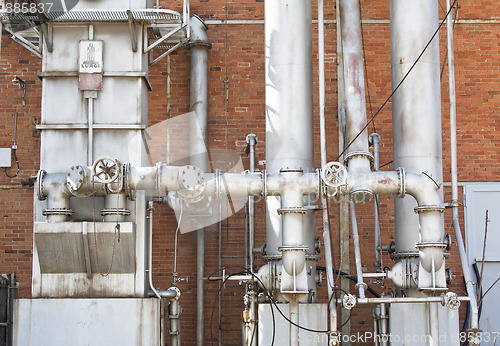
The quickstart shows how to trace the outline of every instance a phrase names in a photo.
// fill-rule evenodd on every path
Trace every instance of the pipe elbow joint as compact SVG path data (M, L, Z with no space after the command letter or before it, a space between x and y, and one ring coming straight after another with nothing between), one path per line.
M208 28L204 21L198 16L194 15L190 20L190 36L188 44L189 47L198 46L203 46L208 49L212 48L210 43L206 32Z

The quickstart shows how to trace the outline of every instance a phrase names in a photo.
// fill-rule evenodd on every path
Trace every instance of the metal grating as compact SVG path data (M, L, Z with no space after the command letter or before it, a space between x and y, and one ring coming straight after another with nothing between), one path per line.
M56 22L60 22L115 21L128 21L128 15L127 10L119 9L121 10L72 10L67 12L61 11L54 11L43 13L50 20ZM147 21L159 23L178 23L182 22L182 18L181 14L175 11L163 9L144 9L142 10L132 10L130 11L134 20L139 21ZM36 22L40 20L36 14L26 13L12 13L5 10L0 11L0 19L12 22L25 21Z

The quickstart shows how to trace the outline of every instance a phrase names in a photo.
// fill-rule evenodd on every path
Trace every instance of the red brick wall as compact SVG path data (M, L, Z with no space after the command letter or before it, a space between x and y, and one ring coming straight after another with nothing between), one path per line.
M29 297L31 280L33 189L26 187L29 177L37 173L39 165L39 141L32 118L40 115L41 82L35 74L40 70L40 60L12 40L3 34L0 64L0 147L11 147L13 138L14 112L18 110L18 156L21 170L18 177L10 179L0 170L0 273L16 272L20 287L20 297ZM258 22L253 24L209 25L208 35L212 45L209 55L209 148L214 149L228 149L242 155L247 169L248 161L243 152L246 134L253 132L259 137L255 159L265 161L264 74L264 25ZM500 56L499 52L500 24L460 22L455 25L455 50L459 162L459 182L497 181L500 170L500 119L497 112L500 107ZM390 62L389 2L362 0L362 19L380 21L363 25L369 97L368 114L373 114L391 93ZM183 312L181 320L183 344L194 345L196 324L196 236L194 232L179 236L178 259L178 274L190 280L181 283ZM337 121L336 33L334 0L326 0L325 4L326 74L326 101L328 160L337 158ZM157 205L154 217L154 284L163 288L170 287L174 248L175 215L167 206ZM237 1L203 0L191 3L191 11L206 20L263 20L264 1ZM241 343L241 313L244 287L232 282L222 289L222 345L236 345ZM171 56L171 117L189 112L189 53L187 49L180 49ZM238 215L221 223L222 264L230 272L242 266L243 242L244 216ZM150 68L150 80L154 89L148 97L150 126L167 119L167 59ZM358 206L359 229L362 242L363 268L373 270L373 205ZM207 281L206 285L205 324L207 344L218 339L218 305L215 300L219 287L218 281ZM369 130L378 132L382 138L380 161L384 164L392 161L391 106L390 101L380 113ZM465 0L460 2L459 21L493 18L498 5L492 0L477 2ZM450 164L447 71L445 66L442 84L444 182L449 182ZM218 271L219 228L215 225L206 229L206 276ZM393 209L391 196L382 196L380 208L383 245L393 240ZM313 25L315 148L316 166L319 166L319 141L317 57L317 25ZM372 330L370 309L356 309L351 318L353 330ZM456 276L450 290L463 294L461 270L455 244L448 262ZM265 242L264 203L256 204L257 214L256 247ZM338 206L332 202L331 217L335 256L338 265ZM22 108L20 88L10 83L16 74L27 82L27 104ZM180 2L160 1L163 7L181 11ZM445 233L452 233L450 211L445 212ZM445 30L441 34L441 59L445 57ZM321 301L325 301L326 289L325 284L318 289ZM450 202L450 188L445 186L445 202ZM384 264L390 267L393 262L385 255ZM263 263L256 255L258 267ZM383 168L391 171L392 163ZM442 9L446 3L440 0Z

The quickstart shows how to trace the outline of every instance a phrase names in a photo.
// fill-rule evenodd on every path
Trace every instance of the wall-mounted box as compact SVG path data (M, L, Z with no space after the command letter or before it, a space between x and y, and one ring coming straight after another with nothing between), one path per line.
M11 148L0 148L0 167L11 167Z

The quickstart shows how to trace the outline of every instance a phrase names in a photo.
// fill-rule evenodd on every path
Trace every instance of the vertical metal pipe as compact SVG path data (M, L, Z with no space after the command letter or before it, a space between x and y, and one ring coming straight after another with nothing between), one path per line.
M319 63L319 105L320 127L321 168L325 166L327 162L326 135L325 106L325 84L324 43L324 5L323 0L318 0L318 47ZM337 328L337 321L336 300L332 299L334 282L333 269L333 257L331 245L329 221L328 206L325 196L322 196L322 204L323 236L325 251L325 256L328 296L329 300L330 324L330 332L336 332Z
M429 345L432 346L438 346L439 344L439 326L438 305L440 303L428 303L429 311L430 333L430 340Z
M363 277L361 257L360 251L359 236L356 217L355 210L355 205L353 201L350 202L351 214L351 221L352 225L353 239L355 254L356 273L357 279L357 283L356 285L359 291L359 298L365 298L365 289L366 285L363 281Z
M477 299L475 293L475 284L472 278L471 270L469 265L462 236L459 222L458 218L453 218L453 224L457 245L459 251L463 274L466 285L467 294L470 299L470 303L469 301L471 311L470 328L473 329L479 329L478 314L478 310Z
M194 131L201 130L201 138L195 135L190 135L190 156L191 164L198 167L204 172L208 171L207 138L208 98L208 50L210 46L206 33L207 27L203 21L197 16L193 16L190 21L190 39L189 43L191 60L190 83L190 110L196 112L196 119L192 118L190 128L192 134L199 133ZM204 280L205 236L204 229L197 230L197 345L202 346L204 343Z
M417 173L427 171L438 183L442 183L442 153L440 87L440 74L439 41L435 38L407 78L393 96L393 125L394 167L403 167L408 171ZM391 58L392 82L393 88L399 84L419 56L438 26L438 0L418 2L410 0L392 0L391 5ZM408 196L402 199L395 197L395 234L396 252L416 252L415 244L419 242L419 221L414 209L417 205L415 200Z
M377 271L382 271L381 258L381 238L380 229L379 206L379 197L377 193L374 197L374 244L375 264ZM378 172L379 168L379 155L380 139L380 135L376 133L372 133L369 137L369 141L373 146L373 155L374 159L373 164L373 170Z
M266 170L272 174L278 174L281 169L297 170L301 169L305 172L313 171L313 133L312 100L312 17L311 0L265 0L265 34L266 136ZM314 253L314 215L310 212L304 215L302 225L298 230L287 229L281 224L281 219L276 210L284 205L275 197L268 197L266 205L266 255L276 260L280 255L279 248L285 240L296 245L307 245L309 253Z
M345 143L345 90L343 68L343 52L340 19L340 0L336 0L336 22L337 62L338 99L338 136L339 140L338 151L341 156ZM346 272L350 272L350 248L349 239L350 235L349 224L349 197L346 195L342 195L339 208L339 220L340 266L340 270ZM346 321L343 325L341 331L342 335L351 335L349 313L346 309L341 309L341 320ZM341 289L345 291L350 291L350 280L346 278L341 277ZM343 343L347 346L351 344L349 340Z
M449 87L450 109L450 136L451 158L451 174L452 196L452 217L456 240L459 251L466 289L468 295L471 313L470 324L471 329L479 329L477 299L474 293L474 283L472 278L463 240L459 222L458 188L457 149L456 106L455 80L454 59L453 29L454 23L453 17L450 13L447 19L447 41L448 63ZM450 0L446 0L446 5L447 13L449 13L451 8Z
M339 0L340 10L341 34L342 43L344 83L346 114L346 134L345 145L350 145L346 152L348 153L359 152L368 152L368 133L366 129L363 130L367 122L366 117L365 89L364 85L363 60L362 39L361 26L360 7L358 1ZM353 139L358 136L356 140Z
M249 217L248 224L249 233L248 235L249 239L248 243L249 263L249 270L253 272L254 270L254 259L253 250L255 246L255 203L254 196L249 196L248 205L248 213ZM258 338L256 334L257 333L256 326L256 297L252 286L249 293L250 303L250 321L247 335L252 341L250 344L248 339L249 346L256 346ZM251 173L255 172L255 146L258 140L256 134L249 134L246 139L249 146L249 154L250 160L249 169Z
M87 154L87 165L92 166L93 164L93 139L94 107L94 102L93 98L89 97L87 102L88 108L87 112L88 116L88 133Z
M290 324L290 346L298 346L299 344L299 328L296 326L299 325L299 304L297 300L291 300L290 303L290 320L295 324Z
M170 345L173 346L179 346L180 344L179 332L180 334L179 325L179 303L177 299L172 299L170 301L168 309L170 322Z

